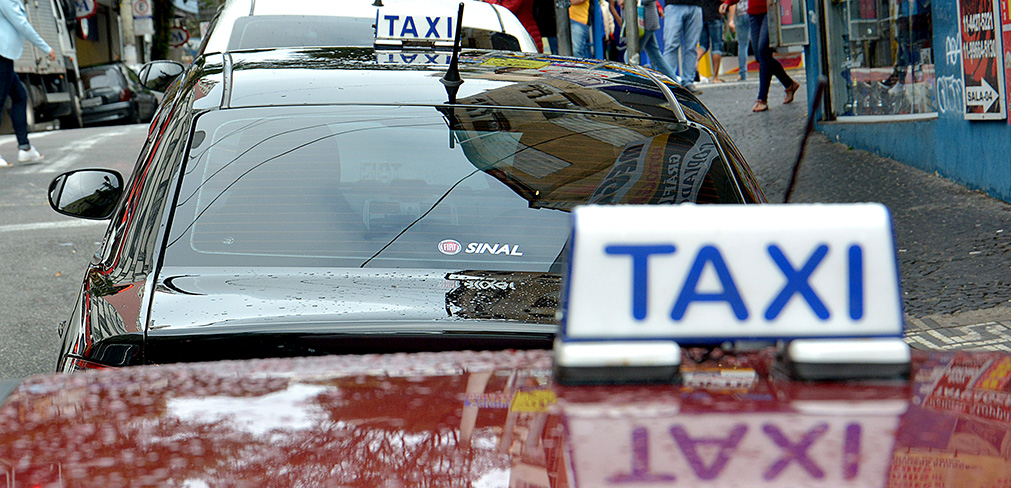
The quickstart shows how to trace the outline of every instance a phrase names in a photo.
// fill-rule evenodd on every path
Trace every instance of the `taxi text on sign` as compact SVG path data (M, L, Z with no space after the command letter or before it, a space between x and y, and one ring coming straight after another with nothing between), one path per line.
M429 8L403 9L405 8L389 9L380 8L377 12L377 27L376 34L378 38L402 39L453 40L455 33L456 15L453 11L439 12L434 12Z
M880 204L800 205L685 205L669 206L583 206L574 211L573 251L562 329L564 340L667 339L688 343L737 338L894 337L902 334L902 316L897 269L889 211Z

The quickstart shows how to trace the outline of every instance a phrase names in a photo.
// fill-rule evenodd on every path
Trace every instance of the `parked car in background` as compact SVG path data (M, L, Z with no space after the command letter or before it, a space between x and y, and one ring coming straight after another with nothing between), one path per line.
M371 47L377 34L401 37L414 37L413 42L453 42L455 19L460 0L350 0L338 1L298 0L228 0L218 11L206 33L197 54L261 48L286 47L345 47L350 46ZM463 0L466 12L463 17L464 47L520 51L538 53L535 42L514 14L504 7L476 0Z
M82 68L81 75L85 90L85 95L81 102L83 123L87 125L106 123L138 123L151 121L159 101L159 94L144 86L136 73L123 63L116 62Z
M54 209L70 216L113 219L98 258L92 261L71 319L61 329L60 371L185 361L371 352L550 348L552 343L572 207L585 203L758 203L766 200L743 158L709 110L685 88L635 66L512 52L465 50L459 56L459 92L440 82L450 64L451 52L362 48L303 48L228 52L201 56L167 93L128 184L110 170L80 170L56 177L49 193Z

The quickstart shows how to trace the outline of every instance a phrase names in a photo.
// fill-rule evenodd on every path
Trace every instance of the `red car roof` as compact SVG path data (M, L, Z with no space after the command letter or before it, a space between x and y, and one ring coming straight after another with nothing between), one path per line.
M70 375L35 376L18 385L0 410L0 467L17 486L597 486L1003 486L1011 476L1011 376L1011 356L997 353L916 354L910 380L837 383L796 382L779 373L772 350L721 357L688 350L682 368L682 383L673 385L565 387L552 383L550 351L463 352L321 357L135 367Z

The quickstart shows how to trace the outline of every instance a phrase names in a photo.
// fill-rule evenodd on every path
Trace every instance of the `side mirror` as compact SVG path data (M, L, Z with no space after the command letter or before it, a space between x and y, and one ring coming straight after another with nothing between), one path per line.
M149 62L143 65L139 73L143 85L148 88L155 91L164 92L180 74L184 72L186 68L182 63L176 61L166 60L158 60Z
M123 178L121 174L113 170L93 169L82 169L64 173L54 178L50 184L48 193L50 206L56 211L65 215L87 219L98 220L108 219L111 215L123 192Z

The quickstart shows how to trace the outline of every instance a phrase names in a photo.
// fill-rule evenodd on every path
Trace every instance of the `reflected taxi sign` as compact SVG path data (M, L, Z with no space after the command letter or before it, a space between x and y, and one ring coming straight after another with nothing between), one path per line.
M902 311L890 216L886 207L878 204L746 205L686 205L668 206L586 206L575 209L571 267L567 287L561 338L566 341L671 340L681 343L719 343L725 340L866 337L902 337Z

